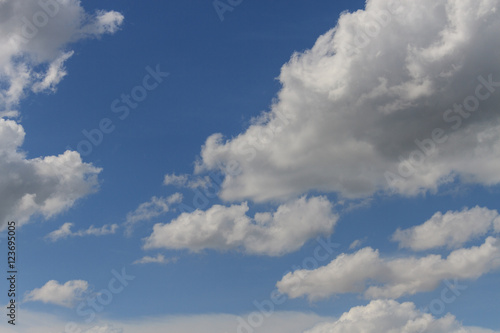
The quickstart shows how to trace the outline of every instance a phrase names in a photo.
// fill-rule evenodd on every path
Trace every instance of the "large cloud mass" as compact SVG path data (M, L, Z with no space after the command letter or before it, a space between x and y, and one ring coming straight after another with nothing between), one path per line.
M279 78L283 86L270 112L262 115L245 132L226 141L221 134L210 135L203 148L196 172L219 168L226 174L221 193L222 198L228 200L250 199L259 201L288 197L314 190L339 193L346 197L362 197L378 191L393 191L407 196L434 189L458 177L463 181L491 185L500 182L500 132L498 108L500 100L500 40L497 35L500 30L500 0L402 0L398 1L368 0L365 10L342 14L336 27L319 38L312 49L295 55L283 67Z

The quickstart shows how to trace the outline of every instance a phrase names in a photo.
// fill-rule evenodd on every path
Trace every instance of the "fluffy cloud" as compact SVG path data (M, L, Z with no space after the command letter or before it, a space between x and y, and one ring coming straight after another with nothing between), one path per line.
M413 303L401 303L391 300L375 300L365 306L354 307L342 315L338 320L328 323L319 324L313 328L303 333L338 333L353 332L374 333L385 332L394 333L398 332L413 333L421 333L425 332L434 333L474 333L487 332L494 333L493 331L480 329L469 327L465 327L450 314L438 319L429 314L418 311Z
M68 151L57 156L48 156L31 159L27 159L25 153L19 150L26 135L22 127L13 120L0 119L0 228L4 227L7 220L14 220L22 224L26 222L34 215L40 215L47 218L64 211L73 205L76 200L96 191L98 187L97 175L102 170L86 163L82 163L79 153Z
M22 1L10 0L0 1L0 43L2 47L0 51L0 80L2 84L0 90L0 110L9 109L18 103L28 88L36 92L47 91L54 91L56 85L66 74L63 63L74 54L66 49L68 44L83 38L98 37L104 34L115 33L123 21L123 17L120 13L99 11L93 15L86 13L78 0L49 0L45 1L31 0Z
M215 205L206 211L197 210L191 213L184 213L168 224L155 224L153 233L146 239L145 248L188 249L195 252L205 249L227 250L232 249L240 249L250 254L261 254L277 256L297 250L308 240L320 234L330 234L338 218L332 211L332 204L325 197L314 197L307 199L303 197L294 201L279 206L274 213L256 213L253 219L246 214L249 208L246 202L228 207L219 205Z
M15 220L22 224L29 220L33 215L40 215L47 218L64 211L73 205L76 200L96 191L98 186L97 176L101 170L89 164L83 163L78 153L67 151L57 156L49 156L27 159L25 153L20 150L25 137L23 126L13 120L7 120L2 117L17 117L20 113L15 109L27 91L40 92L54 92L58 84L66 74L64 64L74 53L66 48L71 43L75 42L82 38L97 37L106 33L114 33L123 20L123 16L115 12L99 12L94 15L86 13L78 0L49 0L45 1L31 0L22 1L10 0L2 0L0 6L0 92L0 229L4 228L6 220Z
M499 216L497 210L490 210L486 208L481 208L477 206L471 209L464 209L461 211L449 211L444 214L440 212L436 213L427 221L424 224L404 230L397 230L393 236L393 240L399 242L400 247L409 248L415 251L420 251L445 246L450 247L458 247L470 240L484 235L493 228L499 231L497 226L500 222Z
M182 200L182 194L176 193L168 197L159 197L153 196L150 201L140 204L136 210L127 214L125 225L126 227L126 232L129 236L133 231L133 229L136 224L142 221L146 221L159 216L166 213L171 210L171 206L174 204L179 204Z
M317 299L341 293L364 293L365 298L398 298L405 295L412 295L418 292L430 291L436 288L440 282L446 279L475 279L491 271L500 267L500 240L489 236L482 245L474 247L455 250L444 259L439 255L430 255L418 258L414 257L405 257L394 259L385 259L380 257L379 252L368 247L351 254L342 254L325 266L312 270L297 270L286 275L276 284L280 291L294 298L306 295L311 299Z
M86 292L88 291L89 286L87 281L81 280L75 280L69 281L61 285L58 281L52 280L41 287L28 292L25 295L24 302L37 301L41 301L39 302L54 304L66 307L73 307L77 301L81 300L82 296Z
M165 264L174 262L174 263L179 259L175 257L173 258L165 258L165 256L159 253L156 257L146 256L140 259L133 262L133 264L147 264L152 263Z
M75 225L72 223L64 223L59 229L55 230L48 234L45 238L53 242L70 237L78 237L91 236L89 235L96 236L101 236L105 235L114 234L118 228L118 224L106 225L102 226L101 228L97 228L92 225L88 229L84 230L80 230L75 232L71 231L71 228Z
M210 136L202 148L200 161L195 169L198 173L219 169L226 175L220 196L226 200L265 200L287 198L313 190L338 193L347 198L368 196L379 190L409 195L436 189L442 184L459 177L462 181L491 185L500 182L500 132L498 106L500 102L500 41L497 36L500 26L500 0L401 0L397 1L367 0L365 10L342 14L336 27L319 37L312 49L294 54L289 62L283 66L279 77L282 87L270 111L261 115L245 132L226 140L220 133Z

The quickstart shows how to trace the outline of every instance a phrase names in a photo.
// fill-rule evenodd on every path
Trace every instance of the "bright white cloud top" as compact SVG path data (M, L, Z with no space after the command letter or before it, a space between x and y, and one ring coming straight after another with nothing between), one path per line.
M498 62L500 40L496 37L500 29L499 0L474 0L452 1L444 0L402 1L369 0L366 9L342 14L336 27L319 38L312 49L296 54L282 67L279 79L283 86L270 112L263 114L243 133L226 141L220 133L210 136L203 147L196 171L221 170L226 176L220 196L226 200L252 199L258 201L295 196L313 190L338 193L347 198L368 196L378 191L388 191L410 196L436 188L459 177L462 181L490 185L499 183L500 150L499 141L500 66Z

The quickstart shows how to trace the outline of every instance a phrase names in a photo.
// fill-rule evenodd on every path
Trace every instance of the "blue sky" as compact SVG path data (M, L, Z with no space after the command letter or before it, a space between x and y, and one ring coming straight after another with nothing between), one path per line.
M49 0L20 2L0 1L0 179L0 243L7 258L7 221L17 221L17 315L15 327L2 319L2 332L154 333L159 332L357 332L364 326L367 332L500 332L497 316L500 245L499 191L500 131L498 112L500 79L498 30L500 26L499 0L343 1L104 1Z

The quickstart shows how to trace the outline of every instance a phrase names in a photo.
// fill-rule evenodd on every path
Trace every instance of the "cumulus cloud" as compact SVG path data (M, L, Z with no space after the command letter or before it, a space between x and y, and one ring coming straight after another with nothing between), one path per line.
M99 228L97 228L92 225L88 229L76 231L76 232L71 231L71 228L75 225L72 223L65 223L58 229L53 231L44 237L53 242L70 237L98 236L113 234L117 231L118 225L116 224L109 225L105 225Z
M35 0L18 1L14 0L2 0L0 6L0 93L0 229L4 228L6 220L16 220L21 224L29 221L32 216L40 215L47 218L64 211L71 207L78 199L96 191L98 187L97 176L101 170L87 163L83 163L78 153L67 151L57 156L48 156L29 159L21 149L25 136L25 131L19 123L5 118L17 118L21 113L16 109L20 101L30 90L36 93L45 92L54 92L58 84L67 73L64 64L73 54L68 45L82 38L93 37L106 33L114 33L123 20L121 14L114 12L99 12L94 15L86 13L78 0L41 1Z
M277 256L297 250L308 240L320 234L330 234L338 218L332 211L332 204L325 197L315 197L309 198L304 197L279 206L275 212L256 213L252 219L247 214L249 208L246 202L236 205L229 206L215 205L205 211L197 210L191 213L184 213L167 224L155 224L153 233L146 239L145 248L187 249L196 252L206 249L225 250L240 249L249 254L253 254Z
M48 304L54 304L66 307L73 307L77 301L81 300L84 293L88 291L89 287L88 282L83 280L74 280L61 284L58 281L52 280L47 282L44 286L35 289L26 293L24 299L25 302L39 301Z
M155 263L162 264L175 263L178 259L177 257L171 258L167 258L163 255L159 253L156 257L146 256L140 259L133 262L133 264L144 264Z
M235 137L227 139L220 134L211 135L204 144L195 172L202 173L208 170L219 170L226 175L220 195L223 200L247 200L262 201L292 197L313 190L338 193L347 199L369 196L378 191L412 195L435 189L459 177L462 181L490 185L500 182L500 132L498 106L500 102L500 40L496 37L500 27L500 0L446 0L400 1L368 0L364 10L342 14L336 27L319 37L311 49L294 55L282 68L279 78L283 87L269 111L258 117L246 131Z
M100 173L101 169L83 162L77 152L67 151L57 156L49 156L30 159L26 158L26 154L19 149L24 140L25 132L21 125L12 120L0 119L0 228L5 227L6 220L14 220L22 224L28 221L31 216L38 215L48 218L66 210L72 206L78 199L95 192L98 187L97 175Z
M455 248L460 246L470 240L485 235L488 231L499 228L495 227L500 223L500 219L497 211L477 206L471 209L464 209L461 211L449 211L444 214L438 212L432 216L429 220L422 224L408 229L402 230L398 229L391 238L395 241L399 242L400 247L409 248L415 251L419 251L446 246L450 248Z
M381 257L378 251L368 247L351 254L341 254L327 265L313 270L297 270L286 275L277 284L279 290L293 298L307 296L312 300L343 293L363 293L365 297L370 299L383 298L398 298L405 295L412 295L419 292L430 291L435 289L441 281L448 279L475 279L487 273L500 267L500 239L488 237L482 245L469 248L464 248L453 251L445 259L438 255L430 255L422 257L405 257L393 259L386 259Z
M133 229L136 224L142 221L147 221L166 213L170 211L173 204L177 204L181 202L183 197L181 193L176 193L168 197L159 197L153 196L150 201L140 204L136 210L127 214L125 225L126 227L126 232L129 236L133 231Z
M66 74L63 64L74 53L67 50L68 45L81 39L115 33L123 21L123 16L119 13L112 11L98 11L94 14L86 13L78 0L48 1L26 0L27 1L5 0L0 2L0 43L2 47L0 51L0 80L2 84L0 90L0 111L4 109L8 110L19 102L28 88L35 92L48 91L54 91L57 84Z
M313 328L303 333L334 333L357 332L369 333L390 332L394 332L421 333L425 332L440 333L475 333L485 332L495 333L491 330L486 330L470 327L465 327L453 316L448 314L440 318L435 318L429 314L423 313L416 309L415 305L409 302L401 303L391 300L375 300L364 306L360 306L352 308L338 319L332 322L319 324Z

